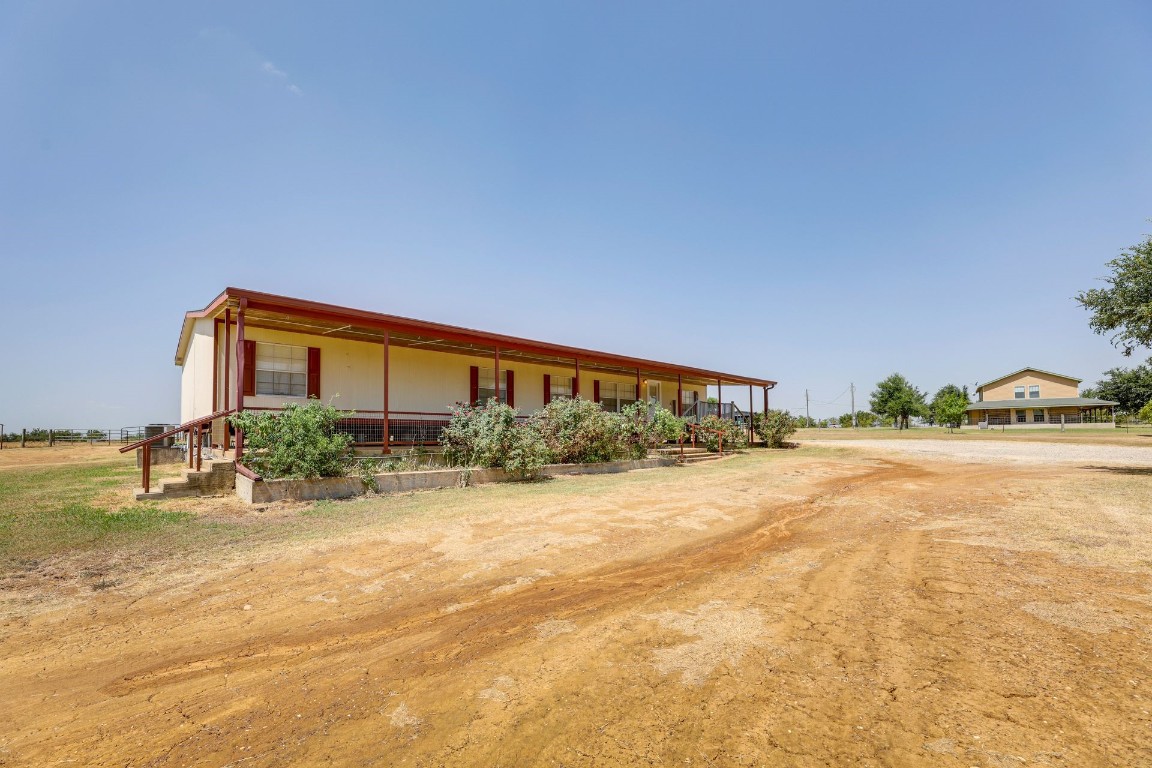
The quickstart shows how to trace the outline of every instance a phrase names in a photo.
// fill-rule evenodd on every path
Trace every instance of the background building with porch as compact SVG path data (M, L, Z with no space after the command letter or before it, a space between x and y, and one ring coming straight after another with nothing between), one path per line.
M553 399L581 395L615 412L640 399L694 420L716 411L745 423L758 404L766 409L774 381L520 338L229 287L203 310L186 313L174 362L181 367L181 421L186 423L231 410L276 409L314 396L357 414L343 426L355 437L358 447L377 447L386 452L394 446L435 445L455 403L482 402L493 396L527 414L537 410ZM210 442L226 448L229 438L221 418L211 425ZM706 403L709 386L715 387L720 403Z
M977 401L967 407L967 427L1049 427L1114 424L1116 402L1079 396L1080 379L1033 368L1024 368L978 386L976 390Z

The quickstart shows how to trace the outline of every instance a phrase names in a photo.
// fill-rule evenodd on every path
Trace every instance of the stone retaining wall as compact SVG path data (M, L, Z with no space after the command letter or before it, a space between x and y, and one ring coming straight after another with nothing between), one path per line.
M315 480L268 480L254 481L237 473L235 480L237 495L247 503L265 503L283 500L313 500L347 498L363 494L369 491L359 478L323 478ZM514 477L502 469L446 469L404 472L390 472L374 475L378 493L395 493L489 483L515 481ZM637 460L584 464L564 464L546 465L540 473L544 476L615 473L674 465L674 459L660 457Z

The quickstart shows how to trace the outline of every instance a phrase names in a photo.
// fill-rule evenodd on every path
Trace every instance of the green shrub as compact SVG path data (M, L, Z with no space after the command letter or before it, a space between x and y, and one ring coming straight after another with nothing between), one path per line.
M256 473L268 479L285 478L309 479L347 475L352 454L353 436L336 431L338 421L352 416L352 412L343 412L312 398L306 405L288 404L280 411L247 411L227 417L229 422L235 429L244 431L244 451L242 462Z
M720 446L720 436L723 435L723 446L727 451L747 447L747 431L730 419L724 419L716 415L710 415L701 420L700 426L704 428L698 431L698 439L702 439L706 448L711 451L718 451Z
M596 403L577 396L573 399L553 400L541 411L534 415L532 420L545 445L551 461L557 463L580 463L611 461L624 457L626 451L622 436L623 421L613 414L607 413Z
M669 411L658 405L649 410L649 404L638 402L624 408L619 415L620 425L619 433L622 444L622 452L629 457L635 459L644 459L650 450L669 441L676 440L684 431L685 423Z
M460 405L453 408L451 420L442 433L441 442L447 464L454 466L495 468L501 467L520 478L529 479L538 475L541 468L548 460L548 449L536 427L535 420L524 422L517 420L517 410L492 398L482 406Z
M770 410L766 412L754 414L753 423L755 431L765 442L768 448L782 448L787 438L796 432L797 422L787 410Z

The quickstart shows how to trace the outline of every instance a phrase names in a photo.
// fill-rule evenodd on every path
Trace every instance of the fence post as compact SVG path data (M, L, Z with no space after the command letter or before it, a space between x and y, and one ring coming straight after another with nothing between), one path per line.
M54 430L50 429L49 430L49 447L53 447L54 445Z
M27 432L26 428L22 428L21 439L20 444L21 448L26 447L26 432Z
M1061 414L1061 432L1065 432L1065 414Z

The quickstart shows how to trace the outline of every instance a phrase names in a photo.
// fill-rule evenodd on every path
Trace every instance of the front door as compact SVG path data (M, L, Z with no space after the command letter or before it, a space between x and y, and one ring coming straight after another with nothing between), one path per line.
M661 403L660 394L660 382L651 380L647 382L647 402L651 405Z

